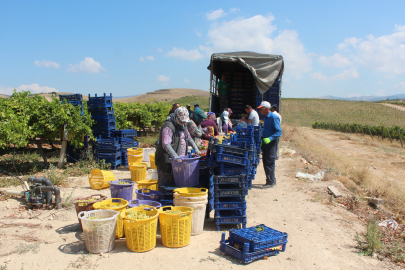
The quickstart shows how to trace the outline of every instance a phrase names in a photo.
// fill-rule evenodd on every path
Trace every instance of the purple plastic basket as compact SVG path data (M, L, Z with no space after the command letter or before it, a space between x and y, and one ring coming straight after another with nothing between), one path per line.
M134 182L129 180L119 180L115 181L110 181L109 184L110 184L111 198L121 198L127 201L131 201L132 199L133 192ZM129 183L127 184L118 184L119 181Z
M137 198L139 200L150 200L159 202L161 197L161 192L148 189L142 189L140 190L136 190Z
M151 200L140 200L136 199L129 202L128 207L131 208L135 207L141 204L156 207L154 208L158 209L162 206L159 202Z
M199 161L200 157L190 158L186 156L181 156L178 158L172 158L171 161L175 183L176 187L190 187L199 185ZM178 159L181 159L181 161L177 162Z

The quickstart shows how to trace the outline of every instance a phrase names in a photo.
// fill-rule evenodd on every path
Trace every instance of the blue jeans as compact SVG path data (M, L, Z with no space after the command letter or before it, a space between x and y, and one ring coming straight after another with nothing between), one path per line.
M262 143L262 148L263 165L266 176L266 184L276 184L275 169L275 162L277 158L278 154L278 139L276 139L267 144Z

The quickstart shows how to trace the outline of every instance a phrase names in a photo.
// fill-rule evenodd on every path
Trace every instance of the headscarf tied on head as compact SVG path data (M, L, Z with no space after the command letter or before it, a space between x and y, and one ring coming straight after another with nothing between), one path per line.
M215 113L211 112L208 112L207 115L207 117L209 120L216 121Z
M180 107L176 109L174 113L170 115L170 120L178 127L182 129L186 128L186 124L189 120L189 114L187 109L183 107Z

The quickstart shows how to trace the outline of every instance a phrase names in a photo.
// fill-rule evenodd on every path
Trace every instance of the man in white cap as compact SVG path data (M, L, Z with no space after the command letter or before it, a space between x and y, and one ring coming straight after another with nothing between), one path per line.
M270 188L276 186L275 169L275 161L278 155L278 139L282 134L280 123L280 118L271 112L271 106L269 102L263 101L258 108L260 112L264 117L264 126L262 132L262 140L260 146L262 150L263 164L266 176L266 184L261 188Z

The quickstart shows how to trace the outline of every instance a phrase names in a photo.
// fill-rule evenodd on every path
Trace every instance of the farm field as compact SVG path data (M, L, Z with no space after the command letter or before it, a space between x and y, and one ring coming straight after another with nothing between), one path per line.
M395 108L388 107L380 103L336 100L306 99L282 99L281 108L281 115L286 123L302 126L311 126L315 121L322 122L333 123L366 125L375 126L383 125L388 127L397 126L405 127L405 113Z

